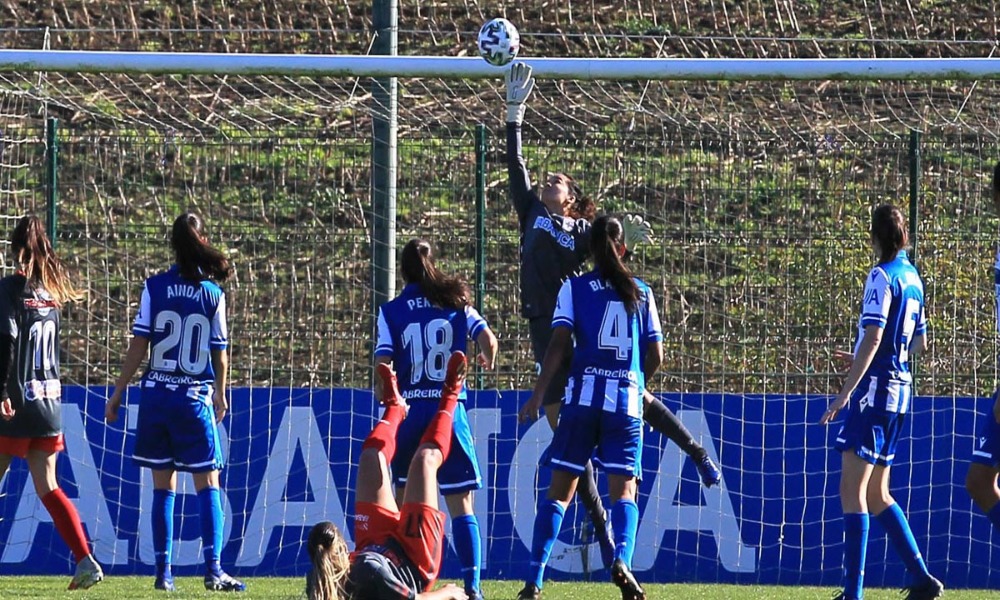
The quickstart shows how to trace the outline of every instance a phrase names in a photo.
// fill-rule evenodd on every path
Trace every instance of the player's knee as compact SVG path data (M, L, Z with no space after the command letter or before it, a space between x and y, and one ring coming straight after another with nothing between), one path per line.
M416 466L425 470L436 469L440 466L443 461L443 456L440 448L432 444L424 444L419 447L412 460L411 467Z
M874 514L879 514L895 502L891 495L887 491L878 489L872 489L868 491L867 498L867 507L868 511Z

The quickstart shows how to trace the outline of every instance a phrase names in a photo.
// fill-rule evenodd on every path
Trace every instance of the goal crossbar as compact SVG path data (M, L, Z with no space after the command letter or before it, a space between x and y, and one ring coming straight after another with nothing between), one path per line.
M294 54L253 54L34 50L0 50L0 72L26 72L187 74L432 78L455 79L486 79L500 77L506 69L492 66L476 57L310 55ZM953 58L911 59L887 58L809 59L651 58L524 58L538 78L553 79L594 80L973 80L1000 79L1000 58Z

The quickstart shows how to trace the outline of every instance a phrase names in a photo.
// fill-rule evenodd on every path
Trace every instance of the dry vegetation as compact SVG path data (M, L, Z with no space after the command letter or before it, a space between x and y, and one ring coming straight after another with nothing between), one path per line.
M870 263L863 230L868 207L882 201L908 201L909 131L921 129L922 162L918 257L928 283L936 345L922 368L928 393L970 395L992 386L995 357L989 271L995 229L981 199L999 128L997 87L991 82L877 83L541 83L529 113L529 158L535 169L570 169L606 210L639 210L655 223L660 243L641 252L641 273L658 291L668 335L668 374L656 384L660 389L793 392L828 392L834 380L829 350L849 344L861 278ZM232 252L240 273L230 289L237 385L365 386L370 354L370 80L209 77L7 75L12 93L3 130L22 132L23 144L8 146L26 167L12 178L27 193L3 199L5 213L42 209L41 115L61 120L60 241L92 289L88 305L71 313L71 378L101 384L120 359L143 277L167 263L166 223L188 206L206 213L215 238ZM464 55L473 50L474 33L483 20L501 12L520 26L527 56L822 57L887 57L987 56L994 52L996 5L934 2L860 5L846 2L522 2L488 5L458 1L401 3L400 54ZM484 310L503 340L503 366L485 384L503 389L527 387L531 374L523 322L517 317L516 226L506 205L498 83L410 80L400 82L399 240L423 234L438 241L446 268L473 276L475 244L485 247ZM316 53L366 53L372 37L368 2L249 3L8 2L3 6L4 47L41 48L47 26L53 49ZM477 122L487 125L488 234L477 240L472 214L476 159L472 131Z

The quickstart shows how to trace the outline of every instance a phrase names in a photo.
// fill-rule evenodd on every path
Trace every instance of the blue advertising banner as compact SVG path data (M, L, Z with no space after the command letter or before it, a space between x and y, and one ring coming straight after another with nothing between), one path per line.
M684 581L837 586L841 579L843 533L838 491L840 457L829 448L839 426L823 427L816 424L830 400L824 396L669 394L662 397L723 469L723 484L708 490L700 485L693 463L675 446L647 428L643 456L644 475L640 488L641 519L633 568L642 582ZM303 541L313 523L326 519L345 526L353 512L356 458L378 410L369 390L254 388L232 390L232 413L225 419L222 437L228 464L223 472L223 502L226 513L224 564L241 576L299 576L309 568ZM917 398L892 470L891 491L904 510L931 570L950 587L1000 587L1000 539L964 492L964 479L979 422L984 419L989 399ZM77 505L99 560L111 574L151 574L154 562L148 513L152 500L151 476L130 461L139 391L132 388L123 419L110 426L103 422L105 387L66 386L63 413L67 450L58 460L61 484ZM469 413L486 488L475 495L475 509L482 524L486 578L521 579L526 573L537 489L547 487L548 473L536 464L552 435L545 421L520 426L515 416L526 392L469 392ZM16 461L0 484L0 574L64 574L71 571L71 558L34 491L24 461ZM590 538L582 511L571 510L547 572L552 579L583 579L597 569L599 552ZM190 476L179 476L174 573L197 574L201 571L198 506ZM903 586L906 572L874 520L865 583L875 586ZM448 549L443 576L458 577L457 557Z

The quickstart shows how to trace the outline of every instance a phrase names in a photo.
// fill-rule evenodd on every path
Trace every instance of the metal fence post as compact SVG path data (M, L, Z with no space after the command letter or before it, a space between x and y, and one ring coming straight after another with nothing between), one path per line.
M486 126L481 123L476 125L475 134L476 172L476 209L475 280L475 300L477 309L482 313L485 294L485 279L486 263L485 254L486 232L485 220L486 204ZM476 385L477 389L482 389L483 385L482 369L477 369Z
M57 225L58 179L58 119L50 116L46 121L46 201L47 223L47 233L53 247L56 247Z

